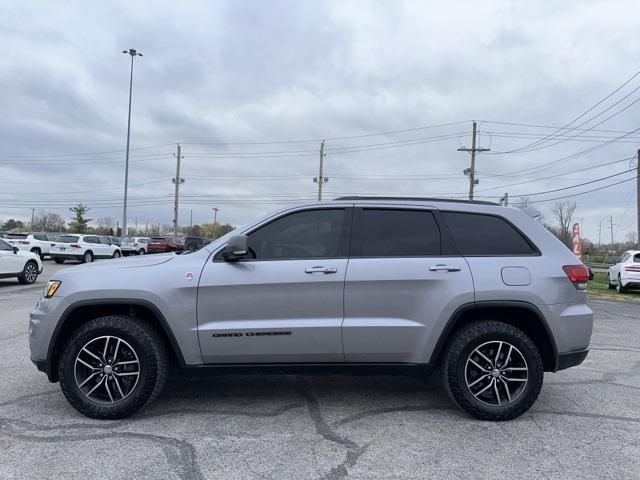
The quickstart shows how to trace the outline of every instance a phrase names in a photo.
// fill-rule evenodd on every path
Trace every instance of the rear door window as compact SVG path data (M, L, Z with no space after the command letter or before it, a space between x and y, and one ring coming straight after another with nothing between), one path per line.
M440 230L431 211L417 210L363 208L356 211L354 219L352 240L350 256L355 257L406 257L439 256L441 252L441 239Z
M508 256L537 255L539 252L529 240L511 224L503 218L493 215L457 212L442 212L442 214L460 252L464 256Z

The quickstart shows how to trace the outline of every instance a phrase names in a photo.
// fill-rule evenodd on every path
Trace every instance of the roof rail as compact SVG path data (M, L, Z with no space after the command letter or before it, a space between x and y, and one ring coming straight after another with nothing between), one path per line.
M424 197L403 197L381 196L343 196L334 199L334 201L352 201L361 200L384 201L431 201L455 203L491 205L500 205L495 202L476 200L453 199Z

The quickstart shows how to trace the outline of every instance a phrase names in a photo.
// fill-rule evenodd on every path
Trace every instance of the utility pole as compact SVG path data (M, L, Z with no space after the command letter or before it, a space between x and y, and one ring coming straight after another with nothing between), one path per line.
M610 216L610 224L611 242L611 248L613 248L614 238L613 232L613 228L614 222L613 224L612 216Z
M473 200L474 196L474 188L479 182L475 177L475 160L476 152L485 152L491 150L488 148L476 148L477 126L477 122L473 121L472 140L472 147L470 148L463 147L456 150L460 151L469 152L471 153L471 163L470 168L463 170L464 175L469 175L469 200Z
M501 205L508 206L509 199L508 194L508 192L505 192L504 196L499 199L499 204Z
M127 223L127 206L128 184L129 157L130 143L131 108L132 102L132 85L133 73L134 57L138 56L142 57L144 55L136 50L137 49L122 50L122 54L129 54L131 58L130 75L129 101L128 106L127 138L126 143L125 179L124 192L123 221L123 225L121 238L126 237Z
M636 174L637 174L636 180L637 188L637 238L637 245L640 250L640 148L637 151L637 170Z
M598 235L598 247L600 250L601 246L601 241L602 225L602 221L599 222Z
M322 201L322 188L323 184L328 182L328 177L323 177L323 165L325 153L324 155L325 140L322 140L320 148L320 153L319 172L318 177L314 177L313 181L318 184L318 201Z
M191 208L190 213L190 225L189 232L192 236L193 234L193 211Z
M217 207L213 207L212 210L214 211L214 215L213 234L215 240L217 237L217 214L219 210Z
M184 179L180 177L180 165L182 157L181 154L181 148L180 144L177 144L177 153L173 155L175 155L177 161L176 168L176 177L171 180L175 183L174 204L174 241L176 241L178 234L178 222L179 200L179 184L184 183Z
M35 210L36 209L32 208L31 221L31 230L34 230L34 214Z

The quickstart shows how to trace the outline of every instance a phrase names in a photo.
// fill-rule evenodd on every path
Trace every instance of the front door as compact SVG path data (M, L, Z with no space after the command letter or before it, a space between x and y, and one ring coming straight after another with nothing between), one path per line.
M433 212L421 209L365 207L354 209L352 245L345 286L345 318L343 326L343 339L346 362L425 363L429 358L441 331L458 306L474 300L474 290L470 271L465 259L459 256L446 234L441 235L441 228Z
M17 273L22 271L25 258L13 252L13 246L4 240L0 240L0 275Z
M236 262L225 262L219 253L209 260L202 271L199 285L197 310L200 345L205 363L289 363L340 362L344 361L341 337L341 326L343 318L343 299L351 209L339 208L316 208L287 214L260 226L248 233L248 245L252 258Z

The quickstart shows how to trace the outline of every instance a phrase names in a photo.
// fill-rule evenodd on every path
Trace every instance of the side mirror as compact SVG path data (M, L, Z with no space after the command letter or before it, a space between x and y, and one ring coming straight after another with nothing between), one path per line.
M593 270L589 267L586 267L588 268L589 276L588 278L589 280L590 281L594 279L594 274Z
M17 254L19 250L17 246L16 248L15 246L11 249L13 249L13 253L16 254Z
M223 250L222 255L225 261L230 262L234 262L248 257L248 237L245 235L232 235L229 239L226 245Z

